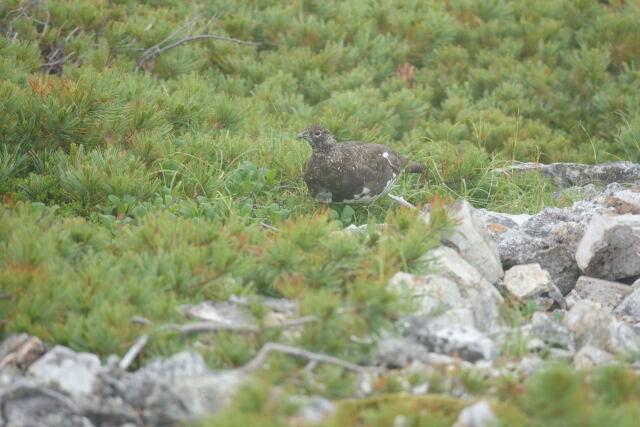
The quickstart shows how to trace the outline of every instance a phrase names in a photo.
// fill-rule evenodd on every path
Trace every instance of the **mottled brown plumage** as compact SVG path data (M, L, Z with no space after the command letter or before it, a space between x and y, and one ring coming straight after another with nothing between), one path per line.
M385 145L353 141L343 142L336 142L329 130L321 126L313 125L304 130L298 137L307 140L310 144L313 152L304 169L303 178L312 196L321 202L338 203L370 203L390 190L395 183L400 172L421 173L426 169L424 165L408 159L392 148Z

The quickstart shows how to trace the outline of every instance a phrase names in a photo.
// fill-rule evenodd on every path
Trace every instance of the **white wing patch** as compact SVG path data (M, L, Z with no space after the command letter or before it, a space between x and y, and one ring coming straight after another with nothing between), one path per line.
M385 184L385 188L383 190L380 194L371 194L371 190L367 187L363 187L362 192L358 194L354 195L352 199L348 199L337 203L342 204L364 204L371 203L381 196L387 193L395 185L397 175L394 173L392 178Z
M376 200L380 195L374 195L370 194L371 190L367 187L363 187L361 192L359 194L355 194L352 199L345 200L339 203L349 203L353 204L362 203L370 203Z
M382 157L386 159L389 164L392 168L394 167L390 159L390 157L389 153L385 151L384 153L383 151ZM395 173L394 176L395 178Z

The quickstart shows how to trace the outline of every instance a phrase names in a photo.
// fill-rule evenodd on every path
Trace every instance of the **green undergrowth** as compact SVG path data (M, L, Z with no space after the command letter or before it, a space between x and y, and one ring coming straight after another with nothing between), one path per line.
M412 307L384 286L395 271L425 271L420 257L448 228L440 214L429 228L410 210L385 197L368 206L323 206L310 199L300 177L311 148L293 137L310 124L323 124L341 140L360 140L388 144L428 167L423 175L402 176L393 192L420 208L430 204L436 213L447 203L466 198L476 207L514 213L534 213L546 207L571 204L571 193L558 197L550 183L534 173L498 174L493 169L520 162L640 160L640 10L637 0L616 1L568 0L335 1L215 0L5 0L0 6L0 338L22 331L80 351L121 355L144 332L151 337L134 368L154 357L197 346L213 369L244 365L266 341L282 341L356 362L367 361L370 337ZM189 336L164 326L185 321L174 308L180 304L227 300L232 294L257 296L250 309L260 325L266 313L259 298L274 296L298 299L302 315L315 315L320 321L306 325L298 335L267 327L251 333ZM400 412L435 413L433 423L449 423L457 401L426 398L399 403L395 399L346 404L332 423L385 424ZM338 369L323 367L306 379L298 363L274 357L281 365L271 382L290 392L286 372L296 371L296 392L347 400L355 386L353 378ZM228 418L250 416L271 422L284 398L251 410L257 403L248 397ZM505 306L505 316L516 325L537 308ZM492 388L474 374L460 373L460 379L481 395ZM517 336L503 351L509 357L520 357L527 351ZM252 46L216 39L179 40L206 34L259 43ZM586 414L600 414L599 398L589 393ZM578 390L595 386L581 376L566 378ZM365 226L367 233L341 234L336 231L352 224ZM531 420L530 406L508 401ZM135 316L147 318L150 325L131 321ZM396 393L393 382L379 392ZM585 404L574 400L576 412Z
M526 379L507 376L484 380L486 386L479 388L464 380L465 371L423 375L416 373L408 381L428 382L431 392L420 396L399 391L385 377L378 381L374 396L358 399L335 397L335 412L316 425L331 427L350 425L371 426L404 425L409 426L451 426L456 420L461 410L480 400L488 401L499 420L494 424L501 426L571 426L575 425L596 426L604 425L635 426L640 412L640 387L637 374L630 374L626 367L619 365L601 367L590 373L574 370L571 366L551 363ZM300 410L306 402L299 402L300 383L305 384L305 378L293 369L289 383L275 390L269 386L274 378L266 374L241 389L232 406L224 409L214 418L206 422L207 426L228 426L252 424L269 425L302 425ZM466 393L464 398L451 397L451 393ZM391 373L388 378L397 378L398 373Z
M392 321L406 304L386 288L386 281L398 270L421 272L427 268L422 257L425 251L435 246L447 225L443 215L436 215L429 227L411 210L390 211L383 229L372 227L368 233L342 233L339 222L331 220L327 211L281 222L279 231L265 231L259 224L248 224L234 214L224 222L209 218L198 221L158 210L127 224L98 225L83 218L62 216L40 204L19 203L0 210L0 278L6 298L0 300L2 328L3 332L28 332L45 340L102 355L122 354L141 333L152 333L152 339L144 353L150 356L172 354L189 343L191 338L161 327L182 320L176 309L177 305L205 300L224 301L232 295L252 295L294 298L300 302L300 316L317 316L319 321L307 326L296 342L311 350L325 351L357 361L365 355L363 346L344 338L351 336L365 337ZM258 334L236 335L219 334L204 338L215 349L205 354L216 367L234 367L246 363L265 340L277 340L281 331L264 331ZM131 322L135 315L151 320L151 325L145 326ZM265 313L257 301L254 311L258 322Z

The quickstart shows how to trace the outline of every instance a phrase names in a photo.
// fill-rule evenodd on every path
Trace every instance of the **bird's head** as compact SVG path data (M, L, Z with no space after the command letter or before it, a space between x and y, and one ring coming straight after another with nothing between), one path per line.
M301 133L296 137L298 138L307 140L310 144L313 150L320 150L327 147L328 145L333 143L334 141L333 137L330 131L324 127L317 125L313 125L308 127Z

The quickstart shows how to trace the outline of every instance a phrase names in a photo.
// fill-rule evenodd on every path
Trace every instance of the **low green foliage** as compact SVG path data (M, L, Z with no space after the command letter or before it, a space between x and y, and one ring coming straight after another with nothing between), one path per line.
M280 232L265 233L259 225L246 225L242 216L224 219L176 216L163 206L151 206L147 215L134 214L142 205L135 206L133 218L124 216L135 199L131 196L121 198L111 195L106 210L118 216L101 214L102 227L81 218L65 218L39 203L28 204L20 203L0 210L0 282L11 299L0 300L3 331L32 333L48 341L102 354L121 353L143 332L157 332L157 325L178 321L176 305L205 299L225 300L232 294L260 294L300 299L301 315L314 315L323 320L307 326L298 341L307 348L339 354L359 361L364 355L364 346L345 340L345 336L365 336L390 323L400 308L400 302L385 285L391 274L400 269L411 270L423 268L419 255L435 245L445 223L434 223L430 230L410 210L392 213L387 227L370 235L342 233L327 215L302 216L284 223ZM212 338L217 348L211 355L216 364L235 366L245 363L266 336L221 336ZM183 343L182 337L164 335L161 344L151 342L149 355L176 351ZM155 323L145 328L130 322L133 316L143 316Z
M460 391L460 385L469 393L470 398L463 399L447 396L451 391L442 389L430 390L437 381L436 377L429 378L430 393L445 393L441 394L413 395L400 392L387 382L390 378L397 378L399 374L389 375L384 389L374 396L362 399L336 399L336 412L319 424L325 426L362 425L368 426L389 425L402 422L406 425L451 426L462 409L481 399L488 401L500 421L498 425L515 426L562 426L583 425L596 426L610 423L617 426L634 426L640 413L637 402L640 398L637 374L630 374L627 368L620 365L613 365L600 368L589 374L574 369L566 365L550 364L524 381L517 379L510 381L505 377L482 379L479 372L442 373L440 381L457 383L452 385ZM260 379L244 387L239 391L237 401L204 425L211 426L226 426L260 422L269 425L282 425L288 422L300 426L299 409L301 405L294 397L300 394L294 385L300 381L296 373L290 376L288 382L275 393L268 387L275 378L265 373Z
M322 321L306 325L293 344L358 362L367 361L369 337L412 308L384 287L395 271L425 272L422 256L448 228L439 207L462 197L479 207L521 214L571 202L571 194L555 200L551 185L536 174L504 175L492 171L511 161L640 161L640 88L637 59L640 55L640 10L637 1L476 0L428 1L260 1L6 0L0 7L0 314L0 337L26 331L47 341L101 354L122 353L143 332L151 337L138 363L191 346L193 339L161 326L181 320L174 306L208 299L221 302L233 294L296 298L303 315L315 315ZM293 137L310 123L326 125L341 140L360 140L388 144L428 167L424 176L402 176L394 191L416 206L432 205L433 224L428 227L413 213L386 197L369 206L321 206L308 197L300 176L311 149ZM274 356L274 377L259 383L228 412L229 420L279 424L295 410L283 396L298 393L347 398L355 380L332 367L321 367L314 378L303 378L292 391L283 372L301 371L299 363ZM532 405L514 404L531 420L545 420L566 406L577 405L561 420L593 422L617 401L621 424L634 413L628 401L636 390L614 370L593 382L594 404L579 419L584 379L556 370L538 381L544 385L565 377L566 400L545 401L542 386L528 385ZM340 411L333 422L390 423L402 412L416 422L450 423L457 400L390 399ZM212 367L235 367L247 362L264 342L285 339L281 330L265 329L258 333L203 335L203 353ZM429 380L432 392L450 393L455 385L481 395L492 387L473 372L459 372L454 382L434 374ZM145 52L202 33L261 43L255 47L214 39L192 40L141 61ZM528 318L537 307L512 305L504 311L514 326ZM525 355L524 341L516 338L503 349L509 356ZM282 387L282 398L266 396L266 383ZM390 381L377 392L394 392L401 386ZM351 234L338 232L353 223L364 228ZM495 392L501 400L510 400L506 385ZM132 316L148 317L150 326L131 322ZM258 303L253 312L259 322L265 314ZM519 378L504 383L521 387Z

